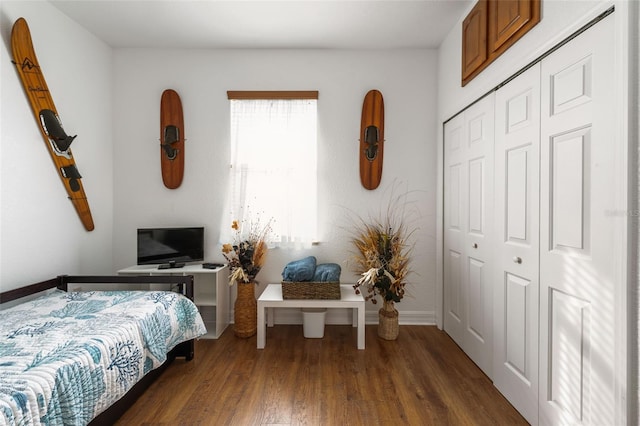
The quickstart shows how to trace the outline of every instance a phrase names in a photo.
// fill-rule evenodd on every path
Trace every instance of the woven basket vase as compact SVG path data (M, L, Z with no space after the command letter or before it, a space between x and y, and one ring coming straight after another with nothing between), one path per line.
M257 303L255 297L255 288L256 284L252 282L253 283L237 283L237 297L234 306L234 333L237 337L246 338L250 337L256 334L257 330Z
M396 340L399 333L399 328L398 311L395 309L393 301L383 301L383 307L379 311L379 318L378 333L379 337L385 340Z

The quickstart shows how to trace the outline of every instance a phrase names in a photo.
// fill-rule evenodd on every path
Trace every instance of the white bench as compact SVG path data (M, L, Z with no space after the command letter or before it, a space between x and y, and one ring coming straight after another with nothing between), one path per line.
M281 284L269 284L257 300L257 349L264 349L266 342L266 326L274 327L274 308L353 308L352 325L357 328L357 349L365 349L365 302L362 294L356 294L352 285L340 285L341 299L337 300L313 299L290 299L284 300L282 296L282 288ZM265 318L265 309L269 310Z

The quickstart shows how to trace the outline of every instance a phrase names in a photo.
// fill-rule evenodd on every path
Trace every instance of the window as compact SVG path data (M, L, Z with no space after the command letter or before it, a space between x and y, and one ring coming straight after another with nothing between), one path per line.
M230 192L229 196L232 218L240 220L254 220L258 214L265 220L273 218L273 242L276 246L293 247L309 246L316 239L317 227L317 92L229 92L230 106L230 137L231 143Z

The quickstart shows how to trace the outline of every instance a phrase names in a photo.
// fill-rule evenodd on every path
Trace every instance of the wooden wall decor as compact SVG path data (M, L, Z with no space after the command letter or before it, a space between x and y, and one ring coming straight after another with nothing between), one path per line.
M56 171L61 180L70 199L82 223L87 231L93 231L94 224L86 195L82 183L70 146L75 137L67 135L63 128L56 108L36 56L28 24L24 18L19 18L13 25L11 37L13 60L45 144L54 163Z
M177 92L171 89L166 89L161 96L160 133L160 141L161 169L163 182L166 187L170 189L175 189L179 187L183 179L184 170L185 146L183 114L182 106L180 98Z
M383 167L384 139L384 100L381 92L377 90L370 90L366 95L363 102L361 121L360 141L359 145L360 153L359 158L361 183L366 189L371 190L375 189L380 185Z
M541 0L479 0L462 23L462 86L464 86L517 41L541 20Z

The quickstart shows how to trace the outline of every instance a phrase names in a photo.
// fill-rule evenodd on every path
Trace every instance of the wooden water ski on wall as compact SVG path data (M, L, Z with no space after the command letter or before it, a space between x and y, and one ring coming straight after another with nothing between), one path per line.
M95 228L88 202L70 146L75 136L68 136L64 130L35 53L29 28L24 18L19 18L13 25L11 36L11 42L14 62L41 133L59 176L75 209L86 230L91 231Z
M360 140L360 175L362 185L367 189L372 190L377 188L381 181L383 165L384 135L384 103L382 94L377 90L370 90L365 96L362 109Z
M161 111L160 115L161 129L160 127L161 134L160 138L161 146L161 167L163 183L168 189L175 189L179 187L182 181L184 172L184 127L182 106L180 98L177 92L171 89L168 89L163 92L161 99Z

